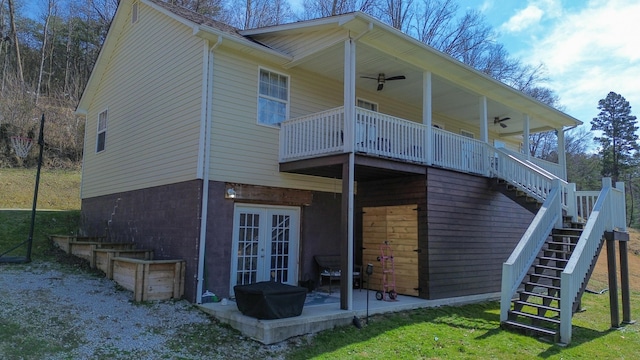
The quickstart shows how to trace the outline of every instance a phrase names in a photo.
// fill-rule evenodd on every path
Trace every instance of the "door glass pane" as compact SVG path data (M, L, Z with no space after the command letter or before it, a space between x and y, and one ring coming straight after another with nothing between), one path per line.
M273 214L271 220L271 247L270 276L273 281L285 283L289 281L288 270L290 231L290 215Z
M257 281L258 268L259 238L259 214L243 213L240 216L238 236L237 273L236 284L249 284Z

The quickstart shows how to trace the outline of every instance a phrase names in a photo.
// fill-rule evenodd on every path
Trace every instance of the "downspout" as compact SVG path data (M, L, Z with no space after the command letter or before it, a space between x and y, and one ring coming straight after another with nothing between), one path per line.
M209 41L205 41L203 68L203 98L202 122L204 125L204 139L202 169L202 185L201 216L199 246L197 283L196 296L196 303L201 305L202 299L204 276L206 239L207 229L209 194L210 159L211 143L212 115L213 89L213 52L222 42L222 37L220 36L215 44L209 48Z

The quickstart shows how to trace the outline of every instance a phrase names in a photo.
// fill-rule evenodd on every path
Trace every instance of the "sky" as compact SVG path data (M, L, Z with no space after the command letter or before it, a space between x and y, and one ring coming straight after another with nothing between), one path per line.
M545 85L557 93L566 113L585 123L589 130L591 120L598 115L597 103L611 91L621 94L632 105L632 114L640 118L640 6L640 0L460 0L464 7L480 10L498 34L497 41L503 44L511 56L518 58L524 63L535 66L541 63L545 65L549 80Z
M598 115L597 103L612 91L624 96L632 107L632 115L640 117L640 0L458 0L461 12L471 9L480 11L497 34L496 41L502 43L511 56L520 59L522 63L537 66L541 63L545 65L548 82L543 84L556 92L565 113L585 123L590 131L590 121ZM290 0L294 9L299 7L303 0Z

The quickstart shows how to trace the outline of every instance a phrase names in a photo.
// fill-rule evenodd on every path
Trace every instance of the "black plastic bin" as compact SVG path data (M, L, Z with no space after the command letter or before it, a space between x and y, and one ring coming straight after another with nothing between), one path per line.
M301 314L306 296L307 288L290 285L269 281L250 284L234 286L234 290L238 309L244 315L261 319L276 319L299 316Z

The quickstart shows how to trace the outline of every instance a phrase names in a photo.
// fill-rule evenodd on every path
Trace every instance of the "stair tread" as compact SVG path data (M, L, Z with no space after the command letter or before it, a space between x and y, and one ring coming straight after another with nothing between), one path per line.
M550 288L551 289L560 290L560 287L552 285L538 283L532 282L526 282L523 284L528 285L530 285L536 287Z
M555 245L559 245L576 246L577 244L578 243L569 242L555 241L551 240L553 241L549 241L545 242L548 244Z
M555 318L551 318L528 313L514 310L510 310L510 313L513 314L524 317L547 322L556 324L560 324L560 320Z
M519 293L530 296L534 296L548 299L555 300L560 300L560 297L533 292L532 292L524 290L519 292Z
M559 280L562 279L558 276L550 275L546 274L532 273L528 273L529 276L531 277L531 276L543 278L555 280Z
M548 265L538 264L536 265L534 265L534 267L542 269L557 271L561 271L565 269L564 268L556 267Z
M555 253L572 254L572 251L570 251L559 249L543 249L543 251L553 252Z
M560 309L554 307L541 304L533 303L528 302L523 300L515 300L513 301L514 305L516 303L522 305L543 309L560 313Z
M568 262L568 259L559 258L555 257L539 256L538 258L539 260L554 261L559 261Z
M510 320L507 320L503 322L503 323L509 326L520 328L545 334L545 335L554 336L558 333L557 332L551 329L543 328L527 324L525 324Z

